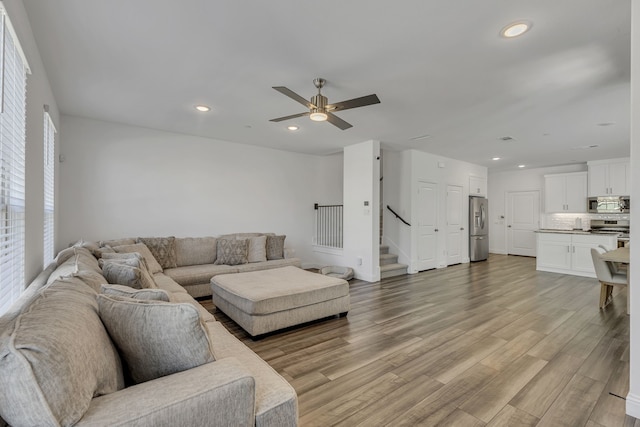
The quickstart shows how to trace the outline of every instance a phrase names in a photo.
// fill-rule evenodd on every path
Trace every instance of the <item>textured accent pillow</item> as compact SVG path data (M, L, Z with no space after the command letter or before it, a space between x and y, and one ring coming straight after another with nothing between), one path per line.
M217 258L214 264L219 265L235 265L246 264L248 261L248 253L249 241L245 239L241 240L237 240L217 239Z
M177 261L175 243L175 239L174 235L169 237L156 237L138 238L136 243L144 243L149 249L154 257L163 268L177 268Z
M163 271L162 267L155 258L149 249L145 244L141 243L136 243L136 244L117 246L113 247L114 251L118 253L126 253L137 252L142 255L145 260L150 273L155 274Z
M271 260L284 259L284 243L286 236L281 234L280 236L267 236L266 245L266 250L267 260Z
M138 300L100 294L98 300L100 317L121 355L134 382L139 383L196 367L214 360L206 328L200 319L197 309L189 304L176 304L158 301Z
M123 253L119 253L115 252L109 253L103 253L101 258L102 260L123 259L129 259L134 258L140 260L146 269L149 271L149 268L144 257L139 253L135 252ZM102 267L104 261L99 260L100 267Z
M266 244L267 236L261 236L259 237L253 237L246 239L249 241L248 252L248 263L262 262L267 261Z
M124 297L141 300L152 300L170 302L169 294L165 290L159 289L136 289L126 286L119 285L103 284L100 290L101 293L107 295L112 295Z
M106 278L101 274L91 270L81 270L72 274L73 277L77 278L90 287L97 293L100 292L101 285L106 284L107 282Z
M138 289L153 289L157 287L150 274L143 268L132 266L113 260L105 262L102 269L104 277L105 277L109 284L117 284L127 286Z
M57 266L59 266L72 257L75 256L76 252L76 248L73 246L65 249L59 252L55 258L55 263L56 261Z

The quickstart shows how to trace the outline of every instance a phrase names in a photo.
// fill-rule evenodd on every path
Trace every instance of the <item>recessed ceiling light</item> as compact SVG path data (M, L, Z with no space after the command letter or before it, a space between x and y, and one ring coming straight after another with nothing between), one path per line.
M296 131L300 128L299 127L295 125L291 125L287 127L288 130L292 131Z
M493 157L492 160L495 161L502 159L499 157Z
M532 23L527 21L519 21L510 24L506 26L500 31L500 35L505 38L513 38L521 35L528 31L532 27Z
M523 168L526 166L523 164L518 165L519 168Z
M201 112L207 112L211 111L211 108L209 106L203 105L197 105L196 104L195 109Z

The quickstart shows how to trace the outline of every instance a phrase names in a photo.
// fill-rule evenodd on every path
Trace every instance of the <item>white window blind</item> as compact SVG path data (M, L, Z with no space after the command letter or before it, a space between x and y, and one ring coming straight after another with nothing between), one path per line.
M48 106L45 106L44 119L44 221L44 233L43 238L44 246L43 250L44 264L44 268L53 261L54 255L54 223L55 201L55 158L54 154L55 148L55 136L56 130L54 125L48 112Z
M0 313L5 312L10 305L20 294L24 288L25 243L25 128L26 76L28 66L3 5L0 1L0 141Z

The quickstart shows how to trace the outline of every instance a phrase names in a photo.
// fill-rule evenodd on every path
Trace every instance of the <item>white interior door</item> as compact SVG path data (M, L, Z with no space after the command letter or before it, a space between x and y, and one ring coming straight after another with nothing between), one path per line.
M417 247L418 263L417 267L419 271L436 268L437 256L437 236L438 230L437 226L438 196L437 184L423 181L419 181L418 186L418 231Z
M536 256L536 236L534 232L539 229L540 195L538 191L527 191L525 192L508 192L507 197L507 253L513 255Z
M457 264L462 262L462 252L464 235L463 204L463 200L462 187L454 185L447 185L447 204L446 208L447 228L447 265Z

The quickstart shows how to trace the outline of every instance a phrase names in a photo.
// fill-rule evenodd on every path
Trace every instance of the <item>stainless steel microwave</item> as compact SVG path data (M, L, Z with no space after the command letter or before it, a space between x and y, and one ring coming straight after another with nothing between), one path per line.
M630 201L629 196L609 196L605 197L588 197L588 204L587 208L589 213L629 213Z

